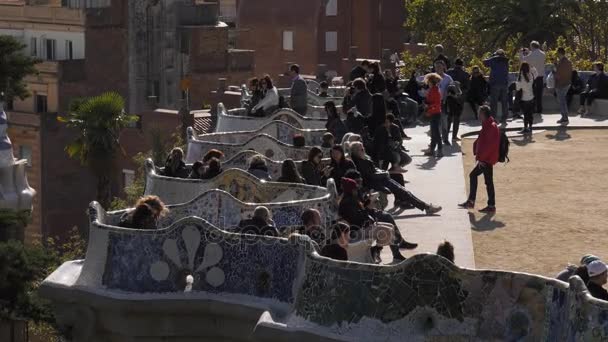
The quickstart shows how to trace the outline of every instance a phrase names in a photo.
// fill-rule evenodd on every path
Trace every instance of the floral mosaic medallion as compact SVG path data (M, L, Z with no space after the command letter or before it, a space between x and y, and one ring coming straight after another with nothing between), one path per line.
M202 258L195 259L201 246L201 234L198 228L188 225L182 231L181 238L186 250L187 258L187 264L183 265L178 244L178 239L166 239L162 246L163 253L174 266L180 269L185 269L192 270L192 275L195 282L201 279L205 279L206 283L216 288L224 284L225 279L225 275L223 270L216 266L223 259L223 251L220 245L216 243L209 243L205 245ZM165 261L160 260L151 264L149 272L152 278L159 282L167 280L169 276L171 266Z

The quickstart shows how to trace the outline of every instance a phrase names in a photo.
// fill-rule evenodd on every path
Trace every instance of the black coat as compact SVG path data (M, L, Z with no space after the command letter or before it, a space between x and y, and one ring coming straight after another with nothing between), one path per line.
M330 166L332 169L330 173L330 177L333 178L337 187L339 192L341 192L341 180L344 176L349 170L356 170L356 167L352 160L344 158L340 163L337 163L332 159Z
M351 70L349 77L350 81L353 81L358 78L364 78L367 72L366 71L362 66L358 65Z
M351 195L345 195L340 202L339 206L338 213L340 217L348 222L351 227L351 231L360 229L366 227L374 221L365 208L364 208L359 200L359 198Z
M336 260L347 261L348 259L347 251L339 245L337 244L331 244L323 247L321 251L322 256Z
M375 176L381 172L376 167L374 162L368 158L363 159L353 156L352 159L362 177L365 187L370 188L374 188L375 183Z
M472 77L470 82L468 91L467 96L468 99L474 101L483 102L487 97L489 93L489 87L488 83L482 75L476 77Z
M368 87L368 89L371 94L382 93L387 89L386 81L383 75L381 74L373 74L371 80L367 83Z
M221 169L217 170L213 170L207 169L203 174L201 177L201 179L211 179L217 176L222 173L223 170Z
M453 81L458 82L460 83L460 87L463 93L467 91L469 88L469 86L471 75L462 68L458 67L449 70L447 73L451 78L452 76Z
M301 169L302 167L301 173L303 177L306 181L306 184L311 185L320 186L324 187L323 180L323 176L319 167L315 165L309 161L303 161Z
M351 132L357 134L361 134L365 125L365 120L362 116L357 113L353 113L355 114L349 114L349 115L345 121L345 124L348 132Z
M392 152L399 151L400 146L402 143L402 139L400 130L398 126L392 123L388 130L386 128L384 125L378 126L375 132L373 142L375 150L375 156L377 160L392 160Z
M185 163L181 160L177 168L174 170L170 167L171 163L168 159L167 162L163 171L163 175L168 177L181 178L188 178L189 176L189 172L187 168Z
M371 102L372 96L369 91L363 90L353 96L351 100L350 106L356 108L359 113L365 117L369 116L371 113Z

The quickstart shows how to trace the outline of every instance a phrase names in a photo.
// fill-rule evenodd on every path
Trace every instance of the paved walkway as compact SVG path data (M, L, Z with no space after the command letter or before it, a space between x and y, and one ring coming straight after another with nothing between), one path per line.
M405 175L410 184L406 184L406 188L423 200L442 206L443 210L436 216L428 217L418 210L392 211L393 206L391 201L388 208L395 218L406 240L418 243L419 247L412 251L401 251L408 257L418 253L435 252L438 244L444 239L450 241L455 247L456 262L459 266L467 268L475 268L474 250L468 211L460 209L456 206L465 200L468 191L465 187L462 153L459 146L444 147L444 158L438 159L423 156L421 150L427 148L430 139L427 133L429 126L421 126L405 130L413 139L404 143L409 150L414 162L407 167L409 171ZM571 116L569 125L562 130L560 134L567 135L567 127L608 127L608 117L583 118ZM537 116L535 125L538 129L549 128L554 129L559 126L556 122L561 116L557 114L544 114L540 120ZM480 130L479 122L469 121L460 125L460 135ZM520 130L523 126L523 120L517 120L508 122L507 129L516 128ZM389 263L393 260L389 249L384 247L382 255L383 262ZM482 179L478 191L486 191ZM392 200L392 195L388 197Z

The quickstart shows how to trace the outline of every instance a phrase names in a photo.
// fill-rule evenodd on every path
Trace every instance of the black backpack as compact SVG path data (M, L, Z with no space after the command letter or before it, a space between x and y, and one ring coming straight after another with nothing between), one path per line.
M500 130L499 154L498 161L504 163L508 163L510 160L508 156L510 143L505 130Z

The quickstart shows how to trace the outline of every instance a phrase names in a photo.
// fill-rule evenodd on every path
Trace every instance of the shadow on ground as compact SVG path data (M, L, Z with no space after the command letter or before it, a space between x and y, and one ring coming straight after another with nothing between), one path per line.
M495 214L480 214L476 215L473 211L468 213L472 229L476 231L490 231L507 226L501 221L494 219ZM477 216L481 217L477 220Z
M571 136L568 132L568 131L567 127L564 127L557 129L555 134L546 134L547 139L552 139L556 141L563 141L567 140L571 138Z

